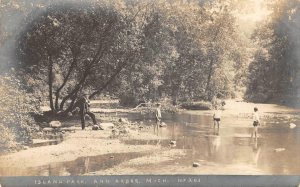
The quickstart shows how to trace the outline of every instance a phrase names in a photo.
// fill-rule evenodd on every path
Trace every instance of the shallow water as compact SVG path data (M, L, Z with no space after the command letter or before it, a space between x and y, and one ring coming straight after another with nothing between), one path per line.
M82 175L86 173L103 170L114 167L122 162L142 156L143 156L149 153L116 153L112 154L108 154L96 156L82 157L78 158L73 161L64 162L50 163L52 164L36 167L22 168L0 168L0 176L12 176L10 175L17 176L61 176L78 175Z
M62 139L59 139L50 141L45 142L35 143L29 146L32 147L38 147L45 146L56 145L62 142L64 140Z
M164 122L169 125L165 128L160 128L158 134L160 136L166 137L176 141L176 149L185 149L186 155L180 158L176 158L172 163L165 163L170 164L178 163L182 166L190 166L194 162L204 161L221 165L249 165L265 173L272 174L300 174L300 121L292 119L280 118L276 118L262 120L262 125L259 129L259 138L256 140L251 137L252 127L252 123L251 119L232 117L224 117L222 119L219 131L213 128L213 124L212 117L207 115L187 114L169 114L164 116ZM136 140L126 143L135 144L145 144L145 141ZM297 126L295 129L290 129L289 125L292 120ZM163 146L170 146L168 141L163 141L159 143ZM139 119L136 114L128 117L134 119ZM286 150L279 152L274 150L278 148L283 148ZM148 120L149 124L153 123Z
M133 140L131 139L123 140L123 143L134 145L159 145L170 148L183 149L187 155L181 156L177 156L171 161L160 163L161 166L174 166L174 162L180 171L180 167L192 167L192 162L208 163L212 165L228 166L233 165L249 165L268 174L289 174L300 175L300 121L283 118L272 118L267 120L263 120L263 124L259 129L259 137L256 141L250 137L252 130L251 119L232 117L226 117L222 118L219 131L213 128L213 124L212 117L207 115L198 115L196 112L190 113L176 114L163 114L163 120L167 125L167 127L160 128L157 135L168 138L163 140ZM0 168L0 175L24 175L28 176L39 175L47 176L50 175L81 175L87 173L91 173L111 168L121 163L132 159L151 154L149 153L121 153L117 154L109 154L96 156L84 157L79 158L73 161L54 163L40 167L26 168ZM132 121L142 121L146 125L152 126L154 122L151 115L143 115L139 113L126 115L122 114L119 116L126 117ZM158 169L156 164L148 165L140 166L145 171L151 172ZM291 121L299 126L293 129L288 128ZM275 152L275 148L283 148L286 150L279 152ZM170 140L176 141L176 146L170 146ZM154 133L152 128L146 130Z

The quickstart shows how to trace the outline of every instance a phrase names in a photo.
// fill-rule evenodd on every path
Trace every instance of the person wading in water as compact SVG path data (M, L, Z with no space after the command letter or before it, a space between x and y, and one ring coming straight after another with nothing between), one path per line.
M158 102L157 107L155 113L156 125L155 123L154 129L154 133L156 130L158 134L158 128L161 123L162 125L162 120L161 122L162 118L161 109L161 104L159 103Z
M260 119L258 111L258 108L256 107L254 107L253 118L253 133L252 131L251 137L253 137L253 135L256 140L258 136L258 126L260 126Z
M217 132L216 134L220 133L219 132L221 117L221 112L219 108L219 106L215 106L215 110L213 115L214 129L215 130L217 124Z

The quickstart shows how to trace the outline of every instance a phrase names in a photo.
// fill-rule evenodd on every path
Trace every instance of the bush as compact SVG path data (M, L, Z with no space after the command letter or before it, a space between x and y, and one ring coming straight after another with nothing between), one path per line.
M0 124L0 150L2 150L6 148L15 147L16 145L15 136L12 130L12 129L7 128L4 124Z
M162 109L164 112L173 113L178 112L179 110L178 106L173 105L172 99L166 98L165 98L160 101Z
M125 95L120 96L120 101L119 101L121 106L128 107L134 107L138 105L139 103L139 102L136 97L135 97L131 95L127 95L123 94Z
M17 143L25 144L31 140L31 134L36 128L33 118L31 116L32 113L39 113L39 102L31 95L25 92L21 84L17 79L12 76L0 76L0 107L0 136L1 140L0 145L0 151L1 151L7 148L11 148L15 147Z

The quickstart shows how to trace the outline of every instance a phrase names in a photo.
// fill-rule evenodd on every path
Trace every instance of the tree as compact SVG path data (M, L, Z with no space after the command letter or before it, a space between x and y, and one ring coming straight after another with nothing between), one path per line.
M146 25L144 30L143 49L139 55L146 66L135 65L135 72L124 71L121 77L124 100L147 101L154 101L159 100L162 96L171 97L175 105L179 99L183 101L188 100L210 99L213 95L218 95L222 97L230 97L234 91L233 86L234 81L241 80L236 77L236 72L239 72L239 77L246 77L242 73L247 67L244 62L248 57L243 46L243 40L238 33L232 11L224 6L229 3L216 1L201 3L197 1L174 1L158 0L151 6L146 15ZM243 86L244 82L240 81L240 86Z
M206 2L177 0L173 1L166 0L146 1L131 1L113 0L115 1L88 2L85 6L63 5L52 5L39 17L33 21L21 35L17 51L19 59L23 65L20 69L25 72L23 78L37 87L42 87L36 82L43 82L47 85L49 105L53 113L61 113L65 114L73 109L74 104L83 92L89 92L91 98L100 94L105 90L125 100L129 98L136 104L140 101L157 101L164 97L171 98L175 104L179 101L209 99L214 95L221 97L230 97L235 90L232 88L239 68L239 64L246 58L244 52L238 50L242 44L240 36L237 32L233 12L228 6L233 2L216 0Z
M123 10L123 1L103 2L90 3L83 7L77 6L58 6L54 5L50 6L44 14L31 23L26 31L21 35L19 48L17 49L19 60L23 62L25 73L35 77L46 82L48 86L48 98L51 111L55 113L62 111L66 113L72 110L79 95L88 87L92 87L93 91L90 95L91 98L100 93L107 87L124 68L130 65L134 60L133 54L139 50L139 40L138 36L139 28L135 26L135 15L130 14L127 10ZM70 106L65 107L68 101Z
M31 114L39 113L39 101L26 92L22 88L24 85L14 76L2 75L0 78L0 95L1 99L0 102L1 106L0 113L0 138L0 150L11 147L15 147L17 142L23 142L28 143L31 138L31 134L35 128L35 124Z
M298 22L299 24L299 11L298 9L300 5L299 1L290 1L280 0L269 4L270 8L274 11L270 14L269 19L265 21L262 25L258 27L253 35L253 39L256 43L258 47L254 55L253 61L250 66L249 71L249 82L247 90L247 96L249 100L263 102L283 100L293 100L293 104L298 95L299 89L299 61L300 59L298 54L300 45L299 40L300 36Z

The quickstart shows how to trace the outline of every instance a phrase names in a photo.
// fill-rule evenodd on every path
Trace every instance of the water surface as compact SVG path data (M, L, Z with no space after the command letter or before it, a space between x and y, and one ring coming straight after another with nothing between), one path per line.
M227 166L234 165L249 165L268 174L279 174L300 175L300 121L296 119L278 118L274 117L263 120L262 125L259 129L259 138L256 140L250 137L252 130L251 119L234 117L223 117L221 120L221 125L219 130L213 128L212 116L197 114L197 112L192 113L170 114L163 114L163 120L168 127L160 128L157 135L167 139L161 140L139 140L129 139L123 140L123 143L133 145L160 145L167 148L174 149L182 149L186 154L183 156L176 156L173 160L161 163L161 167L174 166L174 162L180 171L180 167L192 167L192 162L204 162L213 165ZM81 175L112 168L129 160L151 154L149 153L116 153L103 155L86 157L81 157L73 161L52 163L44 166L27 168L0 168L0 175L14 175L37 176L41 175L45 176L54 175ZM144 115L139 112L134 114L117 114L121 117L126 117L132 121L142 122L152 128L144 129L154 134L152 126L155 123L152 115ZM156 163L139 167L146 171L158 170ZM297 126L295 129L290 129L289 125L292 120ZM176 146L170 146L170 140L176 141ZM283 148L286 150L279 152L275 151L276 148ZM54 145L60 142L53 142Z
M183 166L189 166L196 161L204 161L221 165L250 165L257 169L269 174L300 174L300 123L299 119L288 119L284 117L275 117L266 119L262 119L262 125L259 129L259 139L251 138L252 127L252 123L251 119L234 117L223 117L221 121L221 125L219 130L213 128L212 116L206 115L198 115L193 112L193 114L188 113L180 114L164 114L164 122L169 125L165 128L160 128L158 135L166 137L176 141L176 149L185 149L186 155L177 159L171 163L166 164L178 163ZM129 116L132 120L142 119L137 114ZM146 142L137 140L129 142L131 144L143 144ZM291 122L296 123L297 127L293 129L288 128ZM169 146L169 141L163 141L159 143L164 146ZM274 150L278 148L283 148L286 150L279 152ZM151 124L153 120L151 122L147 116L146 119L147 123Z

